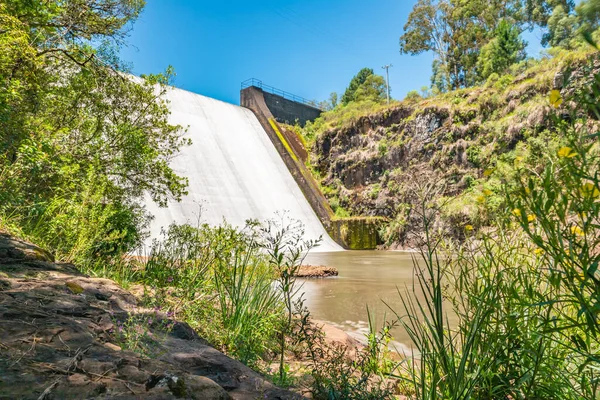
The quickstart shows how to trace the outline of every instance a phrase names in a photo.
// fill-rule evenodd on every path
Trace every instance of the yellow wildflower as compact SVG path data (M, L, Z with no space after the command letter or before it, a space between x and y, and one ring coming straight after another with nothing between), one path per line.
M466 225L465 228L466 231L471 231L475 228L471 225Z
M552 90L550 93L549 100L551 105L555 108L559 108L563 101L562 97L559 90Z
M581 186L580 191L581 195L585 197L598 198L600 195L600 191L593 183L589 182Z
M493 194L493 192L487 189L485 189L484 188L483 193L485 196L489 196Z
M577 156L577 154L572 148L568 147L565 146L565 147L560 148L557 154L561 158L572 158L576 156Z
M570 229L571 233L576 235L579 236L584 236L584 232L580 227L576 226L572 226Z
M544 252L545 251L539 248L537 248L534 250L534 254L538 255L542 255Z
M531 214L529 214L528 216L527 214L527 219L529 223L534 222L536 219L535 215Z
M521 215L521 210L516 208L513 210L513 214L518 217L522 216Z

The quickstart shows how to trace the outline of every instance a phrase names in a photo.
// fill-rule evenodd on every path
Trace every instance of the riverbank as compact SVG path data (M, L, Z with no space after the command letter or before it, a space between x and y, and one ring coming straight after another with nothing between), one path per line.
M189 326L157 310L140 307L135 296L108 279L93 278L80 273L73 265L54 262L50 254L31 244L0 234L0 368L0 399L47 399L104 398L108 397L162 399L188 398L193 399L301 399L299 395L276 387L261 375L213 348Z

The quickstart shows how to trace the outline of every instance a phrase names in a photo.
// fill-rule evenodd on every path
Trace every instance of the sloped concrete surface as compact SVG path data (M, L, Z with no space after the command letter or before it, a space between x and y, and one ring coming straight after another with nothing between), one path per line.
M220 224L225 220L235 226L243 226L248 218L262 221L275 217L277 212L287 212L290 218L302 221L305 226L307 239L316 239L322 235L323 242L316 251L335 251L341 249L329 236L258 121L252 111L244 108L179 89L173 88L167 94L171 111L170 122L188 128L187 135L194 143L186 148L172 161L173 170L189 179L188 195L179 202L170 202L167 208L161 208L149 201L147 207L155 217L151 225L151 238L159 237L161 228L167 228L172 222L197 224L198 220L214 225Z

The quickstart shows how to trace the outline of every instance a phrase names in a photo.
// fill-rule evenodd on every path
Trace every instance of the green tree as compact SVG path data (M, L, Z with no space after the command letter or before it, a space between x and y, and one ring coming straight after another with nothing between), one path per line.
M412 10L404 27L404 32L400 38L400 53L413 55L431 51L436 55L433 67L432 85L442 91L471 86L478 83L481 77L482 63L490 66L490 55L505 51L495 38L500 34L499 29L507 29L499 26L504 21L514 27L503 34L508 34L511 41L516 33L539 26L549 31L544 35L546 43L550 42L556 18L552 19L552 11L560 5L566 14L570 16L575 8L572 0L422 0L418 0ZM480 61L480 55L485 48L487 60Z
M523 17L525 22L531 27L538 26L546 28L554 11L559 6L568 14L574 10L575 6L575 0L525 0L524 5L524 13Z
M108 248L101 244L110 238L114 251L127 251L140 237L145 222L138 204L144 192L163 205L168 197L178 198L185 192L186 180L178 176L169 166L169 161L188 141L182 138L183 128L168 124L169 109L162 98L173 75L171 68L163 74L134 78L116 55L130 28L144 6L142 0L78 0L56 1L34 0L0 0L0 142L0 218L8 215L27 234L34 235L43 244L47 244L62 255L71 254L77 248ZM117 245L119 240L128 242L126 247Z
M358 87L354 94L353 101L357 102L366 101L371 101L380 102L386 99L386 84L385 80L382 76L373 74L368 77L365 82Z
M576 15L566 12L563 6L559 5L554 10L547 23L547 32L545 32L542 38L542 44L554 47L559 47L570 48L574 44L572 39L576 37L579 24L579 19Z
M445 67L448 63L448 54L452 44L449 40L451 36L451 28L448 22L448 17L450 13L450 4L446 1L424 0L419 0L413 8L404 27L404 33L400 38L400 53L414 55L429 51L435 52L437 62Z
M337 92L332 92L329 97L329 104L332 109L336 107L337 106L339 101L338 94Z
M341 100L342 104L346 105L354 100L354 95L358 88L366 82L370 75L374 75L373 69L369 68L364 68L359 71L357 75L353 77Z
M498 26L493 39L482 48L478 61L478 66L481 76L486 80L493 72L501 75L507 72L508 68L512 65L524 59L526 55L524 51L527 44L520 38L520 33L518 29L507 21L503 19Z
M507 11L512 9L513 0L504 0L495 2L493 7L489 2L479 1L439 0L419 0L414 7L404 28L404 33L400 38L400 53L405 54L418 54L429 51L433 52L436 57L433 81L438 89L443 91L472 85L476 83L478 78L476 65L480 49L488 41L487 32L494 30L502 15L512 15L516 13Z

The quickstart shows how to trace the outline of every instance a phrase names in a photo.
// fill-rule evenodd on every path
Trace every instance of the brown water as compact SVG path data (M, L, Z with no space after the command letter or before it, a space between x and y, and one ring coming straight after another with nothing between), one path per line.
M304 263L315 265L324 265L337 268L339 272L339 277L320 279L305 279L303 289L307 305L313 318L331 323L358 337L363 337L368 331L368 323L367 308L377 316L377 323L380 328L386 314L388 321L396 317L392 310L403 316L403 308L398 289L404 294L407 288L412 292L412 286L416 281L411 253L391 251L345 251L330 253L311 253ZM409 337L403 329L399 327L393 330L394 340L405 350L409 349L411 344Z

